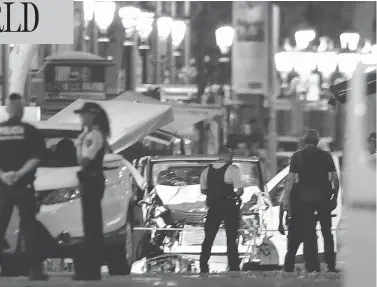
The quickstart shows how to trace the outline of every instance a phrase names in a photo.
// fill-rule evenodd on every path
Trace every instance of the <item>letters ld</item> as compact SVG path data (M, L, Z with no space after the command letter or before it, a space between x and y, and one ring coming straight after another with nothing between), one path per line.
M33 32L38 27L39 23L39 12L37 7L34 3L30 2L20 2L21 5L23 5L23 23L20 23L17 30L12 30L11 21L12 13L16 13L20 10L14 5L16 2L0 2L0 15L2 14L4 15L3 19L6 19L6 23L0 23L0 33L3 32ZM30 31L28 25L28 12L34 10L35 21L34 19L34 26Z

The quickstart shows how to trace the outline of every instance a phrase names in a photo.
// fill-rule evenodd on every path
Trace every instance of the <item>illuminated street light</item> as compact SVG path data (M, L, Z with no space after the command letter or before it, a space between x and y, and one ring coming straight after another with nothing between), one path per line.
M372 48L371 42L369 40L365 40L365 42L364 46L361 51L364 54L370 53Z
M109 27L113 21L116 8L116 6L115 2L109 1L101 1L97 2L96 0L94 8L94 12L95 20L102 34L106 34ZM101 42L107 42L110 40L106 37L102 37L97 40Z
M123 27L124 27L126 31L126 35L134 33L138 24L138 20L140 15L141 15L141 11L139 8L131 6L126 6L128 7L123 7L119 9L119 15L122 20Z
M276 53L274 57L276 69L279 72L289 72L293 69L294 55L292 52L278 52L280 53Z
M347 76L351 76L356 69L356 67L360 60L360 55L355 53L342 53L338 55L338 61L339 71L342 73L346 74Z
M372 45L371 49L371 53L375 55L376 57L377 55L377 45L375 44L373 45Z
M172 37L172 43L174 48L176 48L180 45L184 38L186 30L186 25L185 21L180 20L176 20L173 22L172 31L171 29Z
M170 34L172 30L173 20L171 17L160 17L157 21L158 36L162 39L165 40Z
M298 31L295 33L295 37L296 45L299 50L303 50L309 47L310 42L314 40L316 36L316 34L314 30L300 30L302 31Z
M338 58L336 53L334 52L323 52L317 54L317 66L318 70L322 73L325 78L327 78L335 71L338 64Z
M365 40L365 44L363 48L362 49L360 57L361 57L361 61L365 64L370 65L376 65L377 63L377 61L376 54L372 52L372 46L370 41L369 40ZM374 48L374 52L376 52L375 50Z
M357 49L360 38L360 35L357 33L342 33L340 36L341 48L343 49L347 49L347 48L352 51L356 51Z
M294 68L300 75L303 74L308 74L312 71L317 67L316 58L317 60L317 53L309 52L292 52L294 61Z
M83 0L84 17L85 25L87 26L89 22L93 19L95 6L95 0L85 0L84 2Z
M145 41L150 35L153 29L154 13L148 12L140 12L139 17L138 15L136 26L136 30L140 36L143 41Z
M224 26L219 28L215 31L216 41L216 43L222 53L225 54L228 52L231 47L233 43L233 39L234 37L235 31L232 27L228 26Z

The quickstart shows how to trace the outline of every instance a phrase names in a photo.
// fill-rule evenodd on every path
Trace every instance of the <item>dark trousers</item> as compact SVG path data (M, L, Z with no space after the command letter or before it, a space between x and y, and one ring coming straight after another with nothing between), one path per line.
M307 230L308 235L306 235L304 239L310 244L318 244L312 240L309 232L316 224L317 220L320 222L321 232L323 236L324 244L324 253L325 261L329 270L335 269L336 263L336 255L334 249L334 241L333 236L331 230L332 223L331 218L331 205L329 200L324 202L316 203L303 203L302 208L303 212L303 216L308 223ZM308 258L314 265L314 262L318 261L318 254L314 254L310 253ZM315 210L318 213L315 217Z
M102 177L95 177L93 178L81 178L79 188L81 193L82 215L82 219L84 234L84 243L81 257L75 265L75 272L77 277L91 278L96 279L101 277L101 267L103 259L104 243L103 227L101 202L104 190L104 181Z
M240 215L240 208L232 202L223 202L209 208L204 228L205 228L205 238L202 247L202 251L200 257L200 267L202 272L209 272L208 261L211 255L211 250L217 233L221 223L224 221L225 225L227 240L227 251L228 263L230 271L239 271L239 256L237 242L239 225Z
M0 250L3 250L5 242L3 240L13 212L14 206L18 208L20 220L20 232L23 236L25 241L25 250L27 263L30 268L40 268L42 261L38 255L37 236L37 220L36 222L37 206L34 189L32 185L26 186L7 186L1 183L0 190Z
M318 251L316 230L315 229L315 223L309 223L307 218L303 210L302 205L297 205L292 207L291 218L289 222L288 228L287 245L287 252L285 257L284 268L285 272L293 272L294 270L295 260L297 251L301 243L303 243L303 250L305 263L305 267L308 272L319 271L319 263L317 255Z

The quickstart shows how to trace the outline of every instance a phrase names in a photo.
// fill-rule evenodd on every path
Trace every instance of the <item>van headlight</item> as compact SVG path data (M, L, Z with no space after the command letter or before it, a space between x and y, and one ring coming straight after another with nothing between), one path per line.
M61 203L73 200L79 198L81 195L80 190L76 187L74 188L67 188L52 190L49 192L47 191L48 194L43 198L42 204L47 205L49 205Z

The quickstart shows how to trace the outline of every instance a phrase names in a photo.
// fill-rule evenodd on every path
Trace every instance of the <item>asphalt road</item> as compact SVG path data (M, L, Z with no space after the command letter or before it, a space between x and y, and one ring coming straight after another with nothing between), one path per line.
M202 286L211 287L239 287L243 286L258 287L340 287L341 283L340 276L328 273L324 273L317 276L313 276L301 274L295 274L289 275L279 272L249 272L245 273L237 273L213 274L205 277L197 275L179 275L175 274L131 276L104 276L102 281L98 282L73 282L68 274L58 274L52 275L49 281L45 282L29 282L26 277L12 278L0 278L0 287L11 287L16 286L29 287L36 286L40 287L47 286L88 286L92 287L99 286L111 286L116 287L120 286L145 287L159 286L163 287L167 286L172 287L198 287Z

